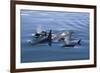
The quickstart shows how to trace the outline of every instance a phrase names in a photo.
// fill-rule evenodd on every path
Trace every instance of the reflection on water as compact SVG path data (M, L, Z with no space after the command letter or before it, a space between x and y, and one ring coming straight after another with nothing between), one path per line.
M25 10L21 10L21 62L38 62L53 61L57 61L74 60L84 60L89 59L89 13L85 13L84 11L84 13L80 12L82 13L76 12L61 12L45 11L37 11ZM70 30L74 31L73 38L77 38L82 39L81 44L81 46L77 45L74 47L65 47L67 48L61 47L62 43L53 43L53 45L51 47L46 44L31 45L31 44L26 41L31 39L31 34L36 32L36 27L39 25L41 25L42 30L49 31L49 29L52 29L54 34L55 34L65 31Z

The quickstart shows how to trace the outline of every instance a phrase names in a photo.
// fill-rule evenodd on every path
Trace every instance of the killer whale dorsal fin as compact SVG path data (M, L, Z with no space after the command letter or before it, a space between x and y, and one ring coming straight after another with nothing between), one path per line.
M81 38L78 42L79 45L81 45L81 42L80 44L81 40Z
M51 46L52 44L52 30L50 30L48 36L48 45Z

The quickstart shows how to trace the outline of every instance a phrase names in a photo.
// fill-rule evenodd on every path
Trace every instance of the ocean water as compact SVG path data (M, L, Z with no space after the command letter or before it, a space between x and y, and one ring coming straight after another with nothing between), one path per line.
M89 59L89 13L85 12L73 12L53 11L47 11L31 10L22 10L20 11L21 21L21 61L22 63L31 62L39 62L56 61L63 61L80 60L85 60ZM32 38L32 33L35 33L37 29L38 26L41 26L41 30L48 31L51 29L52 29L53 33L56 34L64 31L68 31L70 30L74 32L72 36L74 38L81 39L81 45L77 45L74 47L62 47L60 46L64 44L62 43L53 43L51 47L46 43L47 44L42 44L32 45L26 41L33 39Z

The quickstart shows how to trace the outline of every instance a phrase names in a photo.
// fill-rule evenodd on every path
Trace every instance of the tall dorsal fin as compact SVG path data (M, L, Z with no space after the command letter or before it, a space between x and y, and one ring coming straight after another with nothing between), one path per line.
M48 45L51 46L52 46L52 30L50 30L48 36Z

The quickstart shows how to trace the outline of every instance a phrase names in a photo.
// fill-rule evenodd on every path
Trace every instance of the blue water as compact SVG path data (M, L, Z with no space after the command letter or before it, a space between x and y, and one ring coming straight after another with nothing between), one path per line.
M89 59L89 13L85 12L72 12L54 11L50 11L28 10L22 10L20 11L21 21L21 62L39 62L56 61L60 61L77 60L84 60ZM80 47L79 45L77 45L74 47L69 47L65 48L60 46L63 44L59 43L53 43L53 45L51 47L46 44L32 45L31 44L27 42L27 40L31 40L32 37L31 36L32 33L36 32L37 26L40 25L42 26L42 30L49 31L51 28L53 31L53 33L57 33L70 30L75 32L72 34L73 38L75 38L82 39Z

